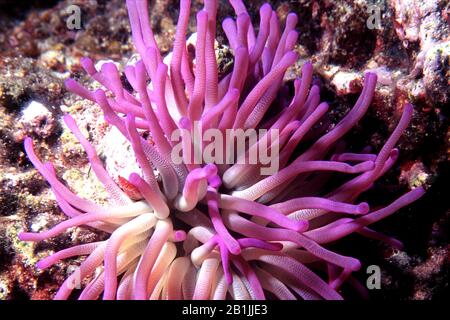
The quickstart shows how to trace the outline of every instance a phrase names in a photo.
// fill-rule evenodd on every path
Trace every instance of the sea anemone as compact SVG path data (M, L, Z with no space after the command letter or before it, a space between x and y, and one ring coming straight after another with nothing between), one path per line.
M298 61L294 48L298 38L296 14L289 14L282 31L276 13L268 3L261 6L259 27L256 33L242 0L229 0L238 18L226 18L222 24L234 61L232 71L219 75L216 57L216 22L217 0L205 0L204 8L196 15L197 33L191 39L196 45L188 47L186 38L191 0L181 0L173 51L165 57L161 55L150 26L147 0L127 0L133 41L141 59L123 70L131 89L124 85L120 72L114 63L104 63L99 71L89 57L81 60L85 71L104 87L92 92L71 78L66 81L66 89L100 105L107 124L117 128L130 143L141 172L132 173L126 181L140 197L133 200L109 175L96 152L69 114L64 117L65 122L84 148L93 171L109 193L111 201L106 207L75 194L58 179L52 163L42 163L36 155L30 138L25 139L25 149L30 160L50 184L59 206L69 219L41 233L20 233L19 238L24 241L42 241L56 236L71 227L84 225L109 233L108 240L73 246L46 257L37 264L38 269L48 268L63 259L87 255L76 271L68 277L55 295L55 299L68 299L76 281L90 280L81 291L79 299L189 299L263 299L267 296L283 299L342 299L340 288L361 266L360 260L328 250L326 245L354 233L383 241L395 247L402 247L399 241L372 230L368 227L421 197L424 193L422 186L414 189L385 207L372 212L366 202L357 203L358 197L372 186L376 180L393 166L398 156L395 145L408 125L413 113L413 106L405 103L399 123L379 152L373 154L369 146L359 153L344 152L341 139L366 113L375 92L377 77L368 71L364 76L364 87L354 107L331 130L321 121L328 111L328 104L320 101L319 86L312 84L313 66L308 62L303 64L300 77L293 82L292 98L288 98L289 84L284 81L285 72ZM194 131L199 127L203 131L211 129L223 136L230 132L253 130L264 133L254 138L246 135L243 151L234 143L211 150L209 159L194 157L212 148L213 140L197 142ZM262 150L275 156L277 171L267 173L264 161L251 162L251 155ZM217 159L221 151L233 151L224 162ZM178 142L172 138L178 133Z

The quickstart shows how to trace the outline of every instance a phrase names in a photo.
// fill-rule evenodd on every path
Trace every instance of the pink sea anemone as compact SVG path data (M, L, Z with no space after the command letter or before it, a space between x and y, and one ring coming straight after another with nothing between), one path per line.
M130 142L143 174L132 173L127 179L139 192L141 200L133 201L108 174L96 152L69 115L64 116L65 122L84 148L94 172L111 196L110 206L103 206L76 195L59 180L51 163L42 163L34 153L31 139L25 139L25 149L31 161L51 186L60 207L69 219L42 233L20 233L22 241L42 241L58 235L71 227L84 225L110 233L108 240L74 246L58 252L39 261L37 268L45 269L66 258L86 255L77 272L68 277L55 295L55 299L68 299L77 277L82 280L96 274L81 292L79 299L188 299L263 299L268 295L281 299L342 299L339 288L361 265L358 259L328 250L326 245L353 233L381 240L395 247L402 246L399 241L372 230L369 226L416 200L425 193L422 187L412 190L384 208L372 211L366 202L357 203L359 195L369 189L377 179L393 166L398 156L395 145L411 119L413 107L407 103L396 128L377 155L367 148L359 153L346 153L337 143L364 115L369 108L378 79L374 73L365 73L364 87L355 105L347 115L329 131L319 125L328 108L327 102L320 103L319 87L312 84L313 66L304 62L300 78L295 81L293 98L275 99L286 86L283 80L286 70L296 63L297 15L287 15L284 31L280 29L277 13L267 4L261 6L259 28L256 34L242 0L229 0L238 18L227 18L222 25L234 57L234 68L219 80L215 46L217 0L205 0L204 9L198 13L194 58L187 51L186 37L191 0L182 0L173 50L167 57L162 57L150 27L147 0L127 0L133 40L140 57L136 65L125 67L125 75L133 90L124 89L119 71L113 63L104 63L99 71L88 57L81 61L84 70L104 87L93 93L72 79L66 81L67 89L100 105L107 122L118 129ZM254 141L246 142L244 153L235 152L232 163L192 162L191 151L204 151L210 144L193 141L189 136L198 120L203 129L213 128L224 134L227 130L266 129L266 134ZM260 147L273 151L279 150L278 162L279 170L269 175L262 174L263 163L245 163L250 153ZM176 147L171 134L181 129L182 163L175 163L172 150ZM331 191L329 186L335 175L350 174L343 184ZM279 133L278 139L266 141L273 131Z

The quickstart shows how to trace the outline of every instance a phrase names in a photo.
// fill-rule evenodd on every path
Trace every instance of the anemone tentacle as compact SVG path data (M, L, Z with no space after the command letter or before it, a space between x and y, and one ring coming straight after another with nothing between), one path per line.
M355 105L341 121L325 133L315 127L326 115L330 105L320 101L320 87L312 84L314 68L310 61L303 64L300 77L293 82L294 94L278 101L278 96L289 90L284 78L286 71L298 61L294 48L299 35L295 29L298 19L294 13L289 14L282 30L276 12L266 3L261 7L258 33L254 29L243 0L229 0L237 18L226 18L222 25L235 61L232 70L219 76L215 53L218 0L205 0L204 8L196 16L195 58L188 54L186 35L189 21L191 0L181 0L173 51L166 57L162 57L150 25L147 0L126 0L133 41L141 60L125 68L124 73L133 90L127 91L121 83L121 74L114 63L105 63L98 71L90 58L81 59L81 66L102 87L92 92L71 78L65 83L68 90L99 105L107 123L116 127L129 141L143 175L132 173L127 179L142 197L137 201L132 200L109 175L93 147L68 114L64 117L66 124L85 149L93 170L111 196L111 204L104 206L78 196L59 180L51 163L42 163L34 152L31 138L25 139L25 150L32 163L50 184L61 209L69 219L41 233L22 232L18 237L24 241L41 241L55 236L72 227L85 225L110 233L105 241L73 246L38 261L37 267L44 269L73 256L86 255L77 273L68 277L55 295L54 299L67 299L73 290L75 280L87 281L79 299L263 299L269 295L281 299L343 299L339 289L347 280L359 288L351 274L362 266L359 260L331 250L327 244L353 233L382 241L396 248L402 248L401 242L369 228L374 223L385 218L420 198L426 191L421 187L411 190L387 206L371 211L369 204L357 198L394 165L399 153L395 146L411 120L414 107L407 103L396 128L378 153L366 148L359 153L348 150L338 143L367 112L376 90L377 76L370 72L365 73L363 89ZM200 159L199 163L191 162L214 146L213 139L195 142L196 122L200 122L200 129L223 135L228 131L262 130L263 134L255 139L245 135L243 151L234 143L214 149L215 160L221 151L233 151L223 162ZM279 169L267 175L261 170L268 164L259 158L255 163L248 162L253 154L261 154L261 150L274 154ZM176 131L181 132L181 162L175 161L173 152L179 145L171 138ZM331 183L336 174L346 180L339 187Z

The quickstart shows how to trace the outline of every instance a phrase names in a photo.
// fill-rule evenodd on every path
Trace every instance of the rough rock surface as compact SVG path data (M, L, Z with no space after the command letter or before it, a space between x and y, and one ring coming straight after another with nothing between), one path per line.
M316 82L322 85L322 98L331 103L330 123L334 123L346 113L355 101L361 88L363 72L370 69L376 72L380 79L374 100L367 115L348 137L348 145L356 150L370 143L377 150L392 129L405 101L410 100L415 106L415 117L400 144L401 157L395 169L378 182L367 196L375 204L387 203L405 191L408 186L425 183L431 186L424 198L374 227L405 241L405 251L397 252L377 242L352 236L335 245L337 251L361 258L364 268L356 276L364 283L367 276L365 268L370 265L379 265L382 271L382 289L369 292L372 299L443 299L448 287L449 254L448 249L449 212L447 186L449 175L449 134L448 129L450 77L449 7L445 1L394 0L324 1L307 0L269 1L283 20L290 11L298 13L300 37L297 49L301 57L298 68L306 58L314 63ZM59 175L80 195L106 202L106 195L88 167L83 150L61 121L62 113L71 113L102 155L107 157L108 142L104 137L110 132L97 107L66 92L62 84L69 75L95 87L80 69L79 58L86 54L95 60L110 59L123 66L133 55L126 9L122 0L54 1L31 0L27 2L0 0L0 299L49 299L70 270L70 266L78 264L81 258L67 261L43 272L35 270L34 263L40 258L72 244L96 241L105 236L85 228L73 228L57 238L37 244L18 242L17 233L24 229L43 230L64 219L48 186L27 159L21 144L26 134L34 138L37 153L44 159L54 161ZM154 0L151 21L162 52L170 52L178 13L178 1ZM67 8L72 4L79 5L83 14L81 30L68 30L66 23L68 17ZM220 70L229 69L230 63L225 47L221 47ZM256 21L261 0L249 1L248 11ZM221 1L219 21L233 12L225 1ZM30 103L39 104L39 115L26 113ZM218 43L227 44L219 26ZM287 80L296 77L297 67L287 74ZM200 9L203 1L195 0L192 6ZM196 28L192 19L189 30Z

